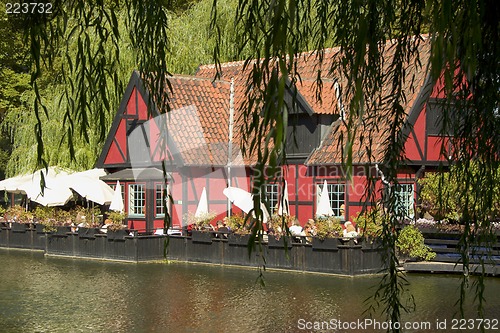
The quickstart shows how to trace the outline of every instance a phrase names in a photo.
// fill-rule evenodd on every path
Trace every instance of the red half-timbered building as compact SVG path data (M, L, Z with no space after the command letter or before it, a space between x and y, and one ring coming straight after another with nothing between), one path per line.
M170 95L171 112L162 115L153 105L152 116L148 116L149 96L138 73L133 73L114 120L97 166L111 173L102 178L112 185L119 179L121 186L130 228L149 231L163 226L163 174L161 161L166 159L167 191L172 199L168 208L172 216L174 226L184 225L187 212L195 212L203 187L207 192L209 210L219 214L219 218L227 214L228 202L222 191L228 186L228 163L231 165L231 185L250 190L254 156L242 157L240 147L242 138L238 123L235 124L231 158L228 158L231 79L234 83L235 119L243 120L237 115L245 95L247 73L244 72L243 62L222 63L222 79L213 81L215 66L201 66L195 76L174 76L169 78L172 88ZM288 165L283 166L282 176L287 180L290 211L303 224L315 215L319 193L326 179L332 209L336 215L340 215L340 206L345 205L345 219L351 219L362 207L367 175L379 176L377 168L383 169L384 155L391 124L389 116L379 123L363 121L357 123L357 139L353 145L353 178L348 182L342 165L346 134L346 125L343 112L349 108L341 103L347 99L341 92L346 89L347 80L328 71L337 51L325 50L323 64L323 88L320 102L316 99L314 83L319 65L312 53L303 54L298 61L301 82L296 84L297 94L293 99L292 88L287 89L290 130L294 127L297 145L291 139L287 149ZM439 83L433 82L425 69L430 50L428 40L424 39L420 46L420 60L423 65L409 64L405 71L406 77L404 85L406 98L402 106L405 114L405 123L400 134L404 143L404 156L407 160L405 168L398 171L400 197L409 217L413 217L418 196L417 179L442 162L441 153L443 141L438 120L440 112L439 104L441 87ZM279 184L268 184L266 190L269 207L276 207L280 191ZM384 55L388 63L392 56L393 48L387 46ZM372 154L366 154L367 138L373 141L369 144ZM390 113L389 106L382 106L378 112ZM382 96L389 93L390 89L383 89Z

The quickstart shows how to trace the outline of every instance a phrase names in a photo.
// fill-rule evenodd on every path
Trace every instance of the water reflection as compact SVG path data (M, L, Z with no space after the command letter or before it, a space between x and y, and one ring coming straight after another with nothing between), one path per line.
M359 278L345 278L310 274L275 272L265 272L266 287L262 288L255 282L257 275L256 270L205 266L188 264L131 264L44 257L41 253L30 253L8 250L0 250L0 331L5 332L272 332L297 332L297 320L322 321L333 319L355 321L366 308L364 300L374 293L372 288L380 282L379 277ZM429 275L410 275L411 289L418 307L416 312L405 316L405 320L425 320L434 321L438 318L451 320L455 310L452 305L458 297L458 280L457 276ZM492 318L497 315L500 305L500 300L496 296L500 291L500 279L488 279L488 286L486 316ZM473 311L469 308L470 318L475 318Z

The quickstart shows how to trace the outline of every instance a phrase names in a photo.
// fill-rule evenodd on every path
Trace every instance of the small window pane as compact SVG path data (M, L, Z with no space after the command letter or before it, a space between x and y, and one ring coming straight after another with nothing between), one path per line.
M266 191L266 198L269 204L270 209L273 214L277 209L278 207L278 201L279 195L278 188L278 184L267 184L265 185Z
M155 195L155 207L156 216L161 216L165 214L164 203L164 188L163 184L156 184Z
M399 217L410 218L414 218L414 189L413 184L399 184L396 188L396 213Z
M345 218L345 212L341 212L341 206L345 204L345 184L327 184L328 194L329 194L330 206L332 208L334 215L341 218ZM317 192L318 194L316 200L317 200L316 204L319 204L320 195L323 189L323 184L317 184ZM345 205L343 208L345 209Z
M130 184L129 187L129 215L144 216L145 214L145 193L143 184Z

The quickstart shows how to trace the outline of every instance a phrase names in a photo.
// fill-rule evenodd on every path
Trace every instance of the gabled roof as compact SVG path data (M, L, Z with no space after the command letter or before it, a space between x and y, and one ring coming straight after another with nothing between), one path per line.
M359 118L354 119L351 130L356 132L355 140L352 142L353 164L362 164L380 163L384 161L393 125L395 121L390 102L391 92L391 82L386 80L378 96L367 96L376 102L374 108ZM406 98L401 103L404 114L404 124L398 133L405 141L409 133L408 129L412 126L431 92L433 84L426 67L430 56L430 44L428 38L424 38L419 45L419 63L413 58L405 64L403 85L402 89ZM347 122L340 119L333 124L318 148L312 152L306 161L306 165L324 165L345 163L346 159L345 153L348 139ZM393 41L388 41L384 55L384 69L390 66L394 53ZM347 114L349 109L347 103L344 106ZM344 101L349 100L349 96L345 96Z
M168 148L178 166L223 166L227 164L229 125L230 80L234 80L234 100L235 118L233 141L233 164L241 164L250 165L256 162L256 154L241 159L240 149L243 138L240 129L245 121L238 113L246 98L247 90L247 81L251 66L244 70L244 61L221 63L221 80L214 80L216 70L214 65L200 66L195 76L183 76L175 75L168 78L173 91L165 91L169 96L171 111L165 117L167 123ZM295 102L299 105L300 112L311 114L340 115L342 109L348 112L349 108L346 102L350 98L342 91L347 91L348 80L338 71L330 71L333 63L339 60L339 49L328 49L323 52L323 61L321 67L322 88L320 93L317 86L318 65L317 52L309 52L299 55L297 63L300 79L294 86L290 81L287 87L288 100L298 91ZM380 102L376 111L378 115L387 113L387 117L375 117L380 120L376 123L372 113L367 114L354 122L357 135L353 147L353 163L379 162L383 160L390 128L392 123L390 105ZM425 36L420 44L420 62L424 65L418 66L411 59L405 69L404 89L406 96L403 107L409 123L415 119L430 91L426 86L430 85L425 68L430 51L430 44ZM332 164L343 163L343 153L347 140L346 123L340 119L332 124L319 147L312 152L306 161L307 165ZM148 96L136 71L132 77L119 109L125 110L132 88L136 86L147 104ZM383 54L383 61L386 67L390 63L394 52L391 41L388 41ZM387 82L377 98L384 102L390 94L390 82ZM105 145L105 150L117 145L111 134ZM97 164L102 166L106 154L104 150ZM160 116L159 111L153 108L153 115ZM116 131L118 126L115 119L112 130ZM131 167L129 162L123 167Z
M351 98L343 92L347 90L348 80L339 70L331 71L340 60L340 48L333 48L322 51L322 63L320 64L317 51L301 53L297 58L297 70L300 80L295 84L300 97L315 114L333 114L340 115L342 108L348 114L349 106L346 102ZM382 102L377 106L376 115L387 114L387 117L376 117L383 120L376 123L372 113L367 114L362 118L354 122L357 134L353 147L353 163L365 163L378 162L384 159L384 152L387 147L387 139L392 121L390 106L386 102L390 94L390 82L385 82L379 97ZM428 79L426 68L430 53L429 37L421 36L419 47L420 65L416 64L414 59L409 59L404 69L405 77L403 88L406 99L402 104L408 121L416 117L410 117L410 113L418 113L430 92L428 86L432 84ZM329 164L338 164L343 162L343 154L347 141L347 135L346 122L339 120L332 124L329 131L324 137L320 146L307 159L306 164L310 165ZM244 61L221 63L221 79L235 78L236 82L245 83L250 71L251 65L244 69ZM382 57L384 68L388 68L394 56L395 42L390 40L385 45ZM211 78L215 77L216 65L205 65L199 67L196 76ZM318 90L317 81L319 69L321 72L322 90ZM339 93L335 88L340 88Z

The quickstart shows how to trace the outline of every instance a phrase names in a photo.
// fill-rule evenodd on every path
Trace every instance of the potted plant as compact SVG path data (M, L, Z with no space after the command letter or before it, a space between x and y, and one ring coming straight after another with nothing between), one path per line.
M17 232L26 232L29 226L29 223L33 223L33 215L31 212L27 211L22 207L18 205L8 208L5 213L5 216L8 221L11 222L11 227L12 231Z
M71 212L61 209L59 209L55 211L55 220L52 225L46 226L47 229L51 229L53 226L54 230L55 228L54 235L63 236L67 236L67 234L73 232L72 227L74 224Z
M56 226L58 211L53 207L37 206L33 212L35 225L35 228L38 233L49 232L56 232Z
M189 213L187 217L188 223L193 226L192 234L192 242L199 243L212 243L213 234L212 232L214 229L210 222L216 217L216 213L212 212L206 212L208 213L201 214L197 216L195 214Z
M235 214L224 218L224 222L227 226L231 232L228 236L228 244L238 246L247 246L250 238L250 230L245 226L246 222L246 217L242 214Z
M354 218L354 222L358 229L358 233L361 238L363 238L362 243L363 248L374 248L379 246L377 240L380 236L382 231L382 225L387 217L383 215L382 211L380 209L368 210L370 211L361 212Z
M296 219L296 217L292 215L283 215L273 214L268 222L268 247L282 247L292 248L292 239L288 233L287 235L288 228Z
M2 227L7 227L7 219L5 217L6 208L0 205L0 223Z
M108 240L124 239L124 237L128 235L127 226L123 222L127 216L126 213L115 211L113 211L108 214L108 218L105 223L106 227L107 225L106 231Z
M340 218L331 216L325 217L317 217L314 222L316 236L312 240L312 246L314 250L334 250L338 248L338 240L342 233L342 227Z
M396 243L397 248L401 257L405 260L411 259L416 260L423 260L427 261L431 260L437 256L435 252L431 251L430 247L424 244L424 238L421 232L413 225L408 225L401 230L398 235Z
M100 227L99 218L100 212L99 208L79 208L73 213L76 215L75 222L74 222L77 226L77 230L79 237L84 238L94 238L95 234L99 232L99 225Z

